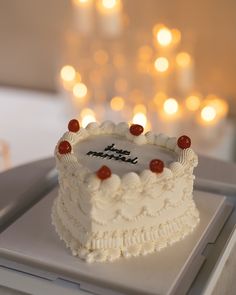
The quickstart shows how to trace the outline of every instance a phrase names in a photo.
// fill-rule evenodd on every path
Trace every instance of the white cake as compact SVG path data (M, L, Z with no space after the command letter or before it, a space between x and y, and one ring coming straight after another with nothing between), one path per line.
M116 125L110 121L106 121L101 124L91 123L85 128L79 127L78 121L72 119L68 126L70 131L65 133L58 143L55 150L56 163L59 175L59 193L53 205L52 212L52 220L58 234L75 255L89 262L100 261L112 261L122 256L126 257L143 255L157 251L182 239L194 229L199 221L199 214L192 197L194 176L192 171L197 165L197 156L192 149L181 146L181 139L171 138L162 134L156 135L151 132L133 135L130 127L123 122ZM157 168L150 163L154 159L158 159ZM159 165L164 163L164 168Z

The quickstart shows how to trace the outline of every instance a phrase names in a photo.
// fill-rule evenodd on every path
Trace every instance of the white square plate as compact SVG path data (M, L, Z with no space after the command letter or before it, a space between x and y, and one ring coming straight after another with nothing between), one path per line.
M182 295L187 290L203 262L204 258L201 254L208 242L213 242L220 230L225 220L225 211L226 201L225 197L197 191L193 195L200 213L200 223L191 235L187 236L184 240L176 243L160 252L155 253L142 257L127 259L123 258L113 263L102 263L88 264L78 258L72 256L69 250L65 246L64 242L60 241L51 224L51 209L52 203L57 194L57 190L54 190L20 218L0 235L0 250L1 264L10 267L34 274L53 280L58 278L62 278L80 284L80 288L103 294L111 294L111 289L118 294L172 294L180 290Z

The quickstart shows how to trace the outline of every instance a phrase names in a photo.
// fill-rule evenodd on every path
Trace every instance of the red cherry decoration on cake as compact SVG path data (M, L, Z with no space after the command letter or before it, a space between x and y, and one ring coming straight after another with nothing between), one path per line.
M58 147L58 150L60 154L65 154L70 153L72 149L70 143L67 141L61 141Z
M138 124L133 124L129 127L131 128L129 129L131 134L135 136L138 136L143 133L144 129L143 126L142 126Z
M104 180L110 177L112 173L111 172L110 168L104 165L104 166L101 167L96 173L98 178L102 180Z
M72 132L78 132L80 129L80 125L78 120L77 119L73 119L69 121L68 126L68 130Z
M157 173L162 173L164 168L164 162L162 160L158 159L153 159L152 161L151 159L149 166L151 171Z
M183 134L180 138L179 136L177 143L179 148L184 149L186 149L190 147L191 145L191 140L188 136L184 135Z

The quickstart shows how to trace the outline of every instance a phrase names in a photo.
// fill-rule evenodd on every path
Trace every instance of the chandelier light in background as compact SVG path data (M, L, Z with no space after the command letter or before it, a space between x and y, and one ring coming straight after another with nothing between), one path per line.
M74 4L77 5L83 5L88 3L92 1L90 0L73 0Z
M171 30L167 27L161 24L156 24L153 29L153 33L155 40L156 44L160 45L158 46L166 47L170 46L173 40L173 38Z
M179 130L181 121L181 116L180 107L178 102L177 99L173 98L174 97L169 97L163 101L161 108L157 111L158 124L160 125L160 132L161 132L174 136L177 134L179 134Z
M225 120L224 120L227 115L228 111L228 105L225 100L222 99L214 95L210 94L203 100L201 105L200 112L198 112L196 119L198 124L202 127L198 132L200 133L202 138L207 138L209 141L209 139L213 141L218 139L224 132L225 124Z
M161 91L168 92L170 85L173 85L173 81L176 74L176 66L175 59L177 47L180 42L181 38L181 32L177 29L171 29L166 26L162 24L156 24L153 29L153 35L154 37L153 42L153 46L156 52L155 53L159 57L152 61L154 65L153 78L156 84L156 90ZM182 94L182 91L179 92ZM178 87L176 90L178 91Z
M180 43L181 39L181 32L177 29L172 29L171 32L172 32L172 36L173 44L176 46Z
M65 65L61 70L61 72L60 72L62 80L67 81L65 82L70 82L74 80L76 76L76 72L73 66L69 65Z
M200 111L200 123L203 125L216 125L223 124L224 120L227 115L228 111L228 105L225 100L222 99L214 95L210 94L203 100ZM198 119L199 121L199 117L198 115Z
M197 94L192 94L188 96L187 97L185 101L185 105L188 111L193 112L195 112L200 108L202 99L200 94L196 93Z
M177 47L181 40L181 32L177 29L175 28L171 29L166 26L167 25L161 24L157 24L153 27L154 45L154 46L158 48L161 52L168 52L176 47Z
M137 113L133 116L132 122L135 124L138 124L143 126L145 130L147 123L147 118L145 114L141 112L139 112Z
M163 27L165 28L161 28L158 32L157 35L157 39L158 43L162 46L169 46L171 44L172 40L172 35L171 31L167 28Z
M217 115L216 111L214 107L210 105L203 105L200 110L196 118L198 124L197 126L197 130L196 134L199 133L199 137L204 140L205 139L207 139L207 141L214 141L218 136L220 129L219 127L221 127L220 124L221 122L217 120Z
M122 4L121 0L97 0L97 7L99 22L102 33L106 36L111 37L115 37L120 35L122 31L123 24L122 23Z
M218 118L223 119L227 116L228 112L228 105L226 101L215 95L214 95L211 94L206 97L205 102L206 103L213 107L215 110Z
M170 63L168 58L161 56L163 57L158 57L154 62L154 66L155 72L153 76L153 79L154 77L156 83L155 83L158 90L161 91L167 92L168 91L168 87L170 70Z
M124 106L125 106L125 102L123 98L119 96L116 96L112 98L110 102L110 106L112 110L116 111L120 111L123 110Z
M86 97L87 93L88 92L87 87L84 83L80 82L81 83L76 83L73 88L73 93L76 98L80 100L81 100L81 102L84 100L82 99Z
M217 136L228 112L228 105L225 100L214 95L207 95L204 99L202 94L192 90L198 90L194 84L194 58L189 52L177 50L181 40L181 32L177 29L171 29L164 25L156 25L153 30L154 38L141 43L140 39L134 39L136 52L127 51L122 39L114 39L120 35L122 28L122 2L118 0L87 0L95 6L100 26L97 26L98 34L91 41L89 52L82 52L78 51L78 57L72 65L68 64L62 67L60 73L60 83L69 95L68 99L73 106L81 120L83 126L90 122L99 121L110 119L118 122L123 120L143 125L146 131L152 125L160 132L175 136L184 130L194 133L200 142L209 142L213 136ZM78 0L76 5L78 9L84 9L86 1ZM106 41L103 37L115 37ZM174 97L169 96L170 90ZM87 54L88 58L82 58Z
M209 124L213 124L213 123L216 118L216 111L214 107L209 105L204 107L203 107L200 114L201 114L201 118L204 123Z
M93 29L93 0L73 0L74 12L74 20L75 26L78 31L84 35L88 35L92 33Z
M133 113L132 122L134 124L139 124L143 126L144 127L144 131L146 132L151 129L151 123L149 119L148 121L147 114L147 109L146 105L139 103L141 104L136 104L133 109Z
M60 72L60 76L62 85L65 89L70 90L71 90L75 82L76 74L76 72L73 66L69 65L64 65L66 66L63 66Z
M89 123L96 122L95 112L91 109L90 108L86 108L82 110L80 114L82 124L82 128L83 127L85 128Z
M139 104L135 105L135 106L133 110L133 114L141 113L146 114L147 113L147 109L145 105L143 104Z
M149 109L155 109L155 111L157 111L162 108L164 102L167 98L167 97L166 93L162 91L158 91L155 95L153 99L152 100L149 105Z
M96 31L97 24L95 20L98 20L98 24L100 28L103 35L109 37L115 37L121 35L123 25L122 20L122 4L121 0L72 0L73 7L74 13L74 24L77 31L85 36L93 35L91 34ZM97 17L93 14L96 13ZM96 11L94 8L95 5Z
M104 8L107 9L113 9L115 8L117 4L117 0L102 0L101 2Z
M154 64L156 71L162 73L167 72L167 71L169 68L169 62L167 58L165 57L159 57L155 60Z
M166 100L165 101L163 105L163 109L166 114L171 116L177 113L179 109L179 105L176 99L174 98L169 98Z
M188 67L191 63L191 57L189 53L185 52L181 52L177 54L176 59L177 66L184 68Z
M122 96L114 96L110 101L110 103L106 106L104 107L106 108L105 111L104 115L106 115L106 119L111 120L115 122L126 121L130 120L131 116L130 115L130 107L128 102L127 104L127 99ZM104 118L101 119L104 120Z
M191 91L194 85L194 66L192 58L190 54L186 52L179 52L176 56L176 66L177 84L179 89L181 93L181 94L185 95L187 93Z

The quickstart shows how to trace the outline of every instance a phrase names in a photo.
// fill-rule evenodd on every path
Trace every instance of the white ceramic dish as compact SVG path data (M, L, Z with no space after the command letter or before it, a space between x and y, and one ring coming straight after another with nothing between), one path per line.
M1 264L8 267L51 280L55 280L59 278L77 283L83 289L100 294L111 294L111 289L117 294L172 294L180 292L184 294L189 287L205 258L201 255L203 250L209 242L213 242L215 238L218 234L225 220L222 216L226 202L225 197L215 195L203 192L195 192L195 200L200 212L200 223L194 232L183 240L159 252L142 257L127 259L122 258L113 263L102 263L88 264L79 259L72 256L69 250L65 248L64 244L57 236L51 223L51 209L52 203L57 194L57 190L54 190L3 232L0 237L0 250Z

